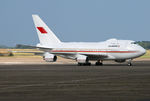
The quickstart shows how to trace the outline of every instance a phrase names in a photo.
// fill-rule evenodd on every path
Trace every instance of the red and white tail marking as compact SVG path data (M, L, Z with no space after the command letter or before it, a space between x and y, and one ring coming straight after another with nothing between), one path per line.
M52 47L56 45L57 44L61 43L61 42L51 30L42 20L38 15L32 15L36 30L37 30L37 32L40 42L41 45L46 46Z
M46 34L48 32L42 27L37 27L37 28L42 34Z

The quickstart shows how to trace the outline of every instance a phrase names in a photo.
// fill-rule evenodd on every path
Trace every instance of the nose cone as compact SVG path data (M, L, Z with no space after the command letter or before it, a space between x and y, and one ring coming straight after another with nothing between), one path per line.
M140 52L141 56L145 54L146 52L146 50L142 47L141 46Z

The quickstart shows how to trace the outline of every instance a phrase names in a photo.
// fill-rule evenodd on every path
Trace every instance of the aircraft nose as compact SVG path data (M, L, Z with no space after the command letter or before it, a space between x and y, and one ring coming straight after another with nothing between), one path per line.
M146 51L142 46L140 50L141 55L143 55L147 52Z

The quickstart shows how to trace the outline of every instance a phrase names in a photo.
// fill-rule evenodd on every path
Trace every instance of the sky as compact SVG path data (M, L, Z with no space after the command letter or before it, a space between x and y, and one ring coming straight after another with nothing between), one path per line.
M104 41L108 39L113 38L128 40L143 41L150 41L150 0L0 0L0 45L14 46L17 44L35 45L39 42L38 38L33 22L32 18L32 14L38 14L42 19L51 29L61 41L66 42L97 42Z

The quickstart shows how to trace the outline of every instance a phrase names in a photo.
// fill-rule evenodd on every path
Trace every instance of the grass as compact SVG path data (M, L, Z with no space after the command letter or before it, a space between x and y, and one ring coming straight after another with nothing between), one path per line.
M16 52L13 52L13 54L15 57L20 57L21 56L21 57L25 57L28 56L28 57L39 57L39 56L34 54L34 52L42 52L37 50L37 49L11 49L10 51L16 51ZM23 53L23 52L33 52L33 53ZM41 57L41 56L40 57Z
M22 53L25 52L42 52L35 49L0 49L0 54L3 54L0 56L10 56L8 55L12 52L13 53L13 57L16 56L14 57L25 56L38 56L33 53Z

